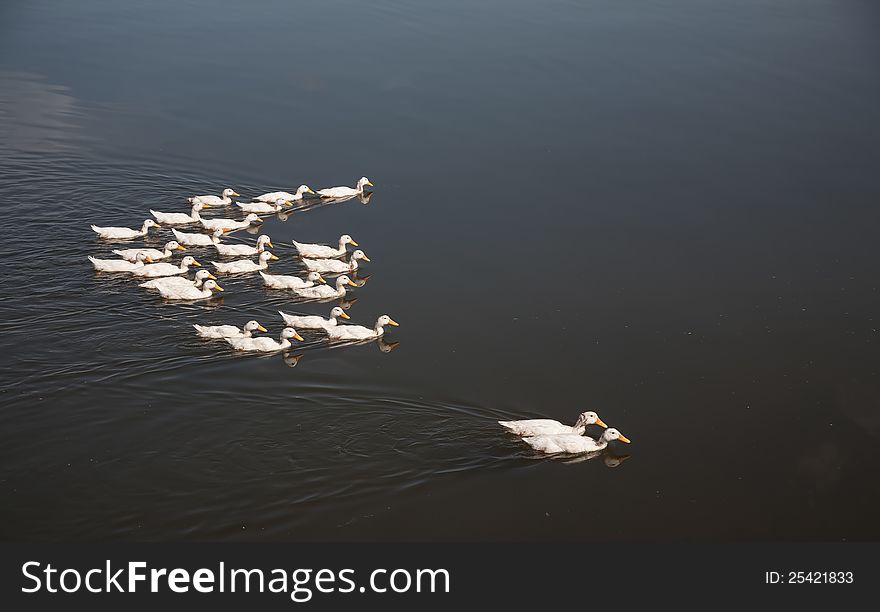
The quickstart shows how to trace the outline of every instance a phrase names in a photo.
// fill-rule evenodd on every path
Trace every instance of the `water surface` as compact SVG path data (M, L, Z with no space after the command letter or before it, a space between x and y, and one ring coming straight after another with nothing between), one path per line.
M7 540L307 540L876 540L880 500L875 476L880 466L880 285L877 280L880 119L876 6L860 1L703 2L511 1L150 2L32 0L0 7L0 190L6 219L0 232L3 367L0 373L0 537ZM278 246L275 272L297 272L290 241L327 242L350 232L370 256L348 313L360 324L387 312L400 322L383 344L329 348L314 334L286 358L242 356L193 336L191 323L241 323L252 317L278 333L277 309L325 314L330 305L298 304L247 276L230 280L221 301L170 305L125 279L94 274L85 256L109 252L90 232L89 223L138 226L149 210L185 210L184 197L232 186L245 196L294 187L351 184L364 173L377 184L372 198L313 208L262 225ZM588 408L632 438L626 461L602 457L586 461L537 458L497 429L497 418L543 416L569 421Z

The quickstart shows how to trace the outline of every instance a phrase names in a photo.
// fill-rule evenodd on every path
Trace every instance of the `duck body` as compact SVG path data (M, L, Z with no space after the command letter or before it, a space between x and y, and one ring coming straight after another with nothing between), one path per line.
M248 259L243 259L225 263L221 262L211 262L217 271L221 273L243 273L263 270L268 268L268 260L279 258L268 251L263 251L260 255L258 262L254 262Z
M340 257L346 253L346 244L359 245L349 235L345 234L340 237L338 248L320 244L300 243L294 240L292 242L301 257L320 259Z
M309 287L293 288L293 291L299 296L304 298L321 300L339 298L344 296L346 292L345 285L356 286L347 276L344 275L337 278L335 288L323 284Z
M190 204L200 203L212 206L217 206L228 205L232 203L231 196L241 196L230 188L225 188L220 196L210 195L194 196L186 199Z
M100 259L89 256L88 258L96 271L103 272L133 272L144 267L144 265L152 260L145 254L139 253L136 261L132 262L122 259Z
M532 436L565 434L584 435L587 425L596 424L603 428L607 426L595 412L589 411L580 414L574 425L569 426L553 419L534 419L503 421L497 422L511 433L521 436Z
M170 258L175 250L186 250L174 240L165 245L162 251L153 248L143 249L121 249L113 250L112 252L122 258L131 262L135 262L137 257L138 253L144 253L154 261Z
M260 274L263 279L266 286L275 289L294 289L311 287L315 286L316 282L321 282L321 278L319 274L315 273L313 278L311 273L307 279L303 279L295 276L285 275L275 275L267 274L261 271Z
M150 227L159 227L157 223L150 219L144 221L141 230L122 227L104 227L93 225L89 226L101 239L110 239L127 240L146 236Z
M337 326L339 317L347 319L350 317L339 306L332 308L329 318L325 318L315 315L292 315L278 311L285 323L297 329L324 329Z
M200 220L202 225L205 229L212 230L222 229L228 231L243 229L248 227L255 221L261 222L263 220L254 213L249 213L243 220L239 221L227 218L203 219Z
M272 203L277 202L277 200L295 201L302 200L305 193L315 193L312 189L305 185L301 185L297 190L296 193L291 193L284 191L277 191L263 194L252 199L261 202Z
M193 285L183 285L175 286L161 285L157 287L160 294L163 298L171 300L182 300L193 301L211 298L213 294L212 290L216 288L219 292L224 290L212 280L207 280L200 288Z
M383 336L385 331L384 328L387 325L397 326L399 324L387 315L381 315L373 328L355 325L345 325L326 328L328 336L331 340L344 341L355 341L373 339Z
M270 214L280 212L283 208L283 204L278 203L252 202L245 203L241 202L236 202L236 204L243 212L248 213Z
M370 261L362 250L355 250L347 263L336 259L316 259L302 258L303 265L309 270L324 273L346 273L355 271L359 268L358 260L362 259Z
M583 435L585 431L585 426L574 426L566 425L558 421L549 419L526 419L528 420L506 421L498 421L499 424L510 432L517 435L522 436L556 435L560 434Z
M236 339L245 338L252 338L252 331L259 331L266 332L266 329L260 325L257 321L250 321L241 328L233 325L201 326L203 325L193 325L198 335L204 338L211 339L236 338Z
M572 434L551 434L525 437L521 439L534 450L548 454L577 454L597 452L605 449L610 441L617 439L629 444L628 439L615 429L607 428L597 441L587 436Z
M182 232L172 227L172 231L178 243L188 246L208 246L220 244L220 238L223 234L223 230L216 230L213 234L195 233L188 233Z
M151 209L150 212L159 222L168 225L183 225L195 223L201 221L199 212L208 205L198 202L193 205L189 214L185 213L155 211Z
M182 259L179 265L164 262L146 265L132 271L136 276L155 277L162 277L183 274L187 272L189 265L200 265L193 257L187 256Z
M262 235L258 237L255 246L240 244L227 244L213 243L219 255L224 256L248 256L257 255L263 252L265 248L273 246L271 240L268 235Z
M363 193L364 186L374 186L366 177L362 177L358 182L355 188L344 186L327 188L318 190L317 193L321 198L338 198L355 196Z
M194 279L192 280L182 276L172 276L160 277L149 280L139 284L139 287L150 289L157 289L161 286L193 286L199 288L206 279L217 279L211 273L206 270L199 270L196 274Z
M288 327L282 330L279 341L268 337L238 338L224 338L235 350L253 352L274 352L289 349L292 345L290 339L294 338L301 341L301 337L293 328Z

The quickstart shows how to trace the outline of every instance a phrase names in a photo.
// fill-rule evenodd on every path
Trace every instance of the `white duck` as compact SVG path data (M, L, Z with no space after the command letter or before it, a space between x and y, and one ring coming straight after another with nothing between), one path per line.
M278 257L268 251L263 251L260 255L256 263L248 259L243 259L225 263L219 262L211 262L218 273L241 273L257 271L267 269L269 260L278 260Z
M151 219L146 219L143 223L141 229L137 230L123 227L100 227L95 225L91 225L91 229L98 234L99 237L105 239L131 239L146 236L149 229L154 227L158 228L160 225Z
M240 197L240 195L231 188L227 188L222 191L221 196L207 195L189 197L186 201L192 204L199 203L215 206L228 205L232 203L231 197L233 196Z
M91 262L95 270L101 272L131 272L143 268L145 264L153 260L145 253L138 253L135 258L135 262L131 262L124 259L100 259L88 256L89 261Z
M387 315L382 315L377 320L375 326L371 329L363 326L351 325L345 325L326 328L327 334L331 340L364 340L382 337L384 333L384 328L386 325L397 326L400 324Z
M597 441L587 436L571 434L541 435L523 438L523 441L536 450L544 453L553 454L561 453L576 454L599 451L607 447L608 443L613 440L618 440L630 444L630 440L614 428L607 428Z
M285 206L290 206L289 201L282 199L278 199L273 202L275 203L255 202L250 202L246 203L240 202L236 202L236 204L243 212L250 213L255 213L268 214L277 213L283 210Z
M170 258L175 250L181 251L186 249L175 241L170 241L166 243L161 251L153 248L145 249L123 249L113 250L112 252L117 255L128 261L135 262L139 253L146 253L153 261Z
M136 269L132 271L136 276L155 277L160 277L184 274L187 272L190 265L201 266L192 256L185 256L177 266L173 264L164 262L151 264Z
M196 271L193 281L183 276L171 276L155 278L139 284L139 287L150 289L157 289L161 286L179 286L177 287L188 286L201 287L203 282L209 279L216 279L216 277L207 270L204 269Z
M188 246L208 246L220 244L220 239L226 231L221 229L215 230L212 234L196 233L186 233L172 228L172 231L178 243Z
M259 236L256 242L256 246L240 244L235 244L231 245L227 244L213 243L219 255L224 256L252 256L262 253L268 247L274 247L269 236L264 234Z
M353 252L348 262L337 260L339 259L313 259L303 258L302 262L308 270L326 273L335 273L354 272L359 268L358 260L371 261L362 250L358 249Z
M341 307L337 306L332 308L328 319L315 315L300 316L288 314L278 310L285 323L293 327L301 329L324 329L328 327L335 327L338 322L338 316L348 320L350 317Z
M267 287L275 289L295 289L300 288L313 287L316 282L325 283L325 281L318 272L310 272L305 279L293 276L285 275L273 275L267 274L261 271L260 273Z
M334 289L325 284L310 287L292 288L298 295L305 298L322 300L327 299L339 298L345 296L346 290L345 285L357 286L348 276L342 275L337 278Z
M287 349L292 346L290 339L303 340L293 327L285 327L280 334L280 342L268 337L242 338L224 338L234 349L243 351L266 352L273 352Z
M575 424L570 426L551 419L533 419L497 422L511 433L521 436L530 436L564 434L583 435L587 425L596 424L602 427L608 427L595 412L589 411L580 414Z
M200 288L192 285L188 286L173 286L159 285L158 290L162 298L173 300L198 300L210 298L213 294L212 291L215 290L222 292L225 290L213 280L206 280Z
M252 223L264 221L255 213L249 213L242 221L238 221L227 218L201 219L201 224L205 229L212 230L222 229L228 231L242 229L249 227Z
M267 330L255 320L250 320L242 328L232 325L205 326L194 324L193 326L199 336L209 339L234 338L251 338L254 331L258 331L267 332Z
M210 205L199 202L193 204L190 214L174 212L163 212L155 211L151 209L150 212L160 223L164 223L170 225L182 225L195 223L202 220L199 212Z
M301 257L318 258L331 258L338 257L346 253L346 245L350 244L357 247L358 243L354 241L350 235L345 234L339 237L339 248L318 244L314 244L300 243L294 240L292 242L299 253Z
M356 188L346 187L346 186L327 188L318 190L317 193L321 198L334 198L355 196L363 193L365 186L374 186L372 182L366 177L362 177L358 180Z
M303 184L298 187L295 193L292 194L285 191L277 191L263 194L252 199L257 201L266 202L275 202L279 199L290 201L298 201L303 199L305 193L316 194L309 186Z

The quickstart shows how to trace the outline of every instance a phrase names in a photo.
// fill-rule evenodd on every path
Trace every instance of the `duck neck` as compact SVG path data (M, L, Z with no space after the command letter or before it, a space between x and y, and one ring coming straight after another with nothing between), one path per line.
M374 330L377 335L380 336L384 334L384 326L377 322L374 327Z
M149 227L149 226L146 221L142 224L141 233L145 235L148 233Z
M573 433L577 435L584 435L586 430L586 426L582 424L578 425L572 426L572 433Z
M349 271L355 271L358 269L359 265L356 258L352 255L349 261Z
M201 220L201 219L198 208L195 205L191 210L191 218L197 221Z

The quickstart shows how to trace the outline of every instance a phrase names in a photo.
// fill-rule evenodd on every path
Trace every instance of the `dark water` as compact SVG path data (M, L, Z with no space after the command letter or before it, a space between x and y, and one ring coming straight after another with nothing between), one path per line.
M0 236L3 368L0 374L0 535L3 539L674 540L877 540L880 460L880 211L880 18L872 2L801 0L774 2L461 1L151 2L12 0L0 5ZM359 324L386 312L400 321L387 343L329 349L313 334L291 356L243 357L192 335L191 322L240 323L254 316L277 334L277 308L324 314L328 305L296 305L283 293L264 291L253 274L228 281L221 303L169 305L125 279L94 275L85 255L107 252L88 224L139 225L148 208L185 211L183 197L231 186L246 196L281 188L351 184L364 173L377 185L368 205L355 200L268 220L262 228L278 246L275 273L296 272L290 239L325 242L348 231L372 258L349 312ZM496 418L546 416L566 421L591 408L633 440L627 461L539 459L499 431Z

